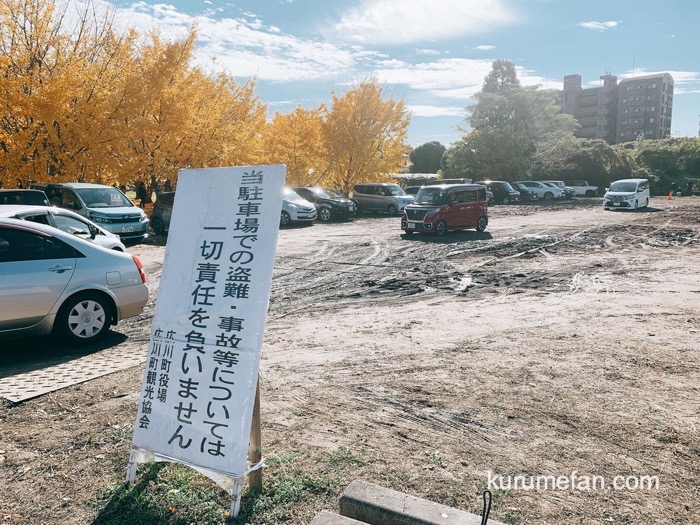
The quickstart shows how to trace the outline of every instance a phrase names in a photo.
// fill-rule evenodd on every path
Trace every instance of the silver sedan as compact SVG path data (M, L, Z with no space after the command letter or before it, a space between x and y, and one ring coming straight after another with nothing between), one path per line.
M142 265L135 256L101 247L50 226L16 219L0 218L0 338L7 338L55 334L73 343L90 343L106 335L110 327L123 319L139 315L147 302L149 293Z

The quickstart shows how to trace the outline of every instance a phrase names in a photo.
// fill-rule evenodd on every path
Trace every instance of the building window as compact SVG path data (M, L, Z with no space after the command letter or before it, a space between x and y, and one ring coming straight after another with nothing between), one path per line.
M644 134L647 135L651 135L653 134L653 130L648 129L644 131Z
M657 87L657 84L655 83L653 83L649 85L649 88L653 88L652 89Z
M650 123L654 123L655 119L653 118L649 118L648 121Z
M647 111L654 112L655 110L655 106L650 106L652 107L648 107L647 110Z
M654 100L655 98L655 96L654 95L650 95L646 97L646 100Z

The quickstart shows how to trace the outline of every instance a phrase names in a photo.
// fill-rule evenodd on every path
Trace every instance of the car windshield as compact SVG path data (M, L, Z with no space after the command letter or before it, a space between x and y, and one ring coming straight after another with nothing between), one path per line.
M502 184L502 188L506 191L514 191L514 189L511 185L511 184L507 182L503 182Z
M132 202L117 189L109 187L103 188L85 188L76 190L88 208L104 208L127 207L134 206Z
M402 195L406 195L405 191L399 185L393 184L391 184L386 186L387 189L392 196Z
M285 187L283 191L283 198L289 201L301 201L305 200L297 193L293 190Z
M347 198L340 191L332 189L328 189L324 188L314 187L309 190L318 197L329 199L338 199Z
M634 182L615 182L610 186L609 191L614 192L622 192L627 193L636 192L637 184Z
M326 189L322 190L325 191L331 198L340 199L346 199L347 197L342 191L334 189Z
M416 196L415 203L420 204L437 204L442 205L447 203L447 190L442 188L432 187L423 187L418 192Z

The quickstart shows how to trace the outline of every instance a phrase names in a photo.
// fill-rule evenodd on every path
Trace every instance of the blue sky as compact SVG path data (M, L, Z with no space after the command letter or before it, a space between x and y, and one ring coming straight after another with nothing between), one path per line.
M386 94L404 100L412 114L408 140L413 147L435 139L446 146L460 137L459 129L472 96L481 86L495 59L508 59L516 65L522 84L561 89L564 75L580 73L585 88L598 86L600 76L608 72L621 79L658 72L669 72L675 79L672 136L697 136L700 125L700 2L694 0L367 0L174 0L169 2L112 0L118 11L117 22L145 31L157 27L163 36L180 37L193 22L198 26L197 62L208 70L223 70L241 83L254 76L261 101L268 105L269 113L290 111L299 105L310 109L330 100L331 91L341 93L372 75L381 83Z

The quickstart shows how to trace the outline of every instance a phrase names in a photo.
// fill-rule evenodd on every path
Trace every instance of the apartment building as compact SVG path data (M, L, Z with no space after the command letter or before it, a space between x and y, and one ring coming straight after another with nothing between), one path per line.
M602 139L612 144L635 140L641 137L647 139L658 139L670 136L672 112L674 82L671 74L663 73L629 78L618 82L616 76L607 74L600 77L601 86L592 88L582 88L580 75L568 75L564 77L564 88L559 94L562 111L573 115L582 126L577 132L577 136L594 139Z

